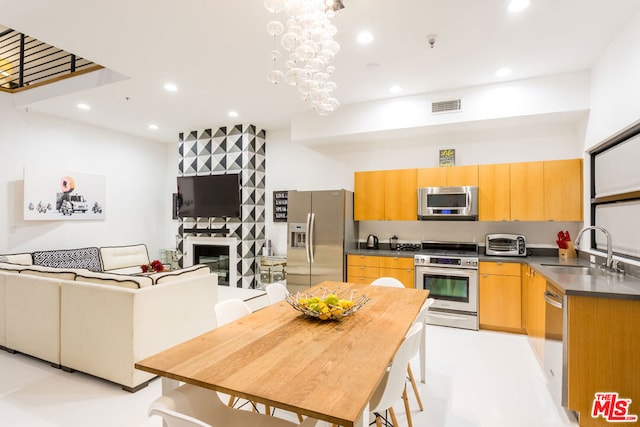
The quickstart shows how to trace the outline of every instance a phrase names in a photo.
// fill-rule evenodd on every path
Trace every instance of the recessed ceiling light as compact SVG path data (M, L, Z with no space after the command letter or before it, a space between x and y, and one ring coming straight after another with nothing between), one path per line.
M163 86L166 91L171 92L176 92L178 89L176 85L172 83L167 83Z
M387 90L392 93L398 93L402 91L402 87L399 85L393 85Z
M505 68L500 68L500 69L496 71L496 76L501 77L505 77L511 74L512 70L509 68L503 67Z
M150 130L158 130L158 128L159 128L157 124L149 124L148 127Z
M530 4L530 0L512 0L509 4L508 9L509 11L515 13L515 12L519 12L527 8Z
M239 116L239 114L235 111L229 111L228 114L229 117L235 118Z
M90 110L90 106L87 104L83 103L79 103L78 105L77 103L77 108L83 110Z
M358 43L363 44L368 44L372 42L373 40L373 35L367 31L363 31L358 34L356 39Z

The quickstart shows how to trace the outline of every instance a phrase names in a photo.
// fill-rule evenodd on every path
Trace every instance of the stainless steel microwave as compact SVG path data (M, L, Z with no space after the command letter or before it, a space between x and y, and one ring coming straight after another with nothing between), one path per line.
M423 220L464 220L475 221L478 217L478 187L474 186L460 186L452 187L426 187L418 189L418 219Z

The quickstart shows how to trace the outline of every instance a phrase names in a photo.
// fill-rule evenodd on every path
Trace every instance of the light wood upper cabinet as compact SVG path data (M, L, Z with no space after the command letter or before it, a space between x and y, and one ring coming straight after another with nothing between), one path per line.
M472 165L470 166L456 166L446 167L422 168L417 170L417 187L452 186L478 186L478 165Z
M568 160L544 161L544 216L545 220L561 221L583 221L583 168L582 159L572 159Z
M478 165L472 165L470 166L460 166L446 167L447 182L446 185L449 186L478 186Z
M385 171L367 171L363 172L354 172L354 220L383 220L385 217Z
M417 170L417 188L426 187L447 186L447 177L446 170L449 168L441 167L435 168L421 168Z
M443 186L478 186L478 220L483 221L583 221L583 163L582 159L559 160L482 165L358 172L354 173L354 220L417 220L417 189L422 187Z
M510 208L512 221L544 221L544 202L543 173L544 169L543 162L510 163Z
M417 169L404 169L402 170L391 170L385 171L385 176L384 180L385 186L385 199L384 218L387 220L417 220Z
M481 165L478 167L479 221L508 221L511 219L510 186L510 164L492 164L490 165Z

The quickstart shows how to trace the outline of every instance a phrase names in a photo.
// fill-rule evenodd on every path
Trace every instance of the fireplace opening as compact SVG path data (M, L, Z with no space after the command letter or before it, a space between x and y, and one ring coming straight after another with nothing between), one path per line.
M203 264L208 266L212 273L218 274L218 285L223 286L229 286L230 268L230 256L229 252L230 248L228 245L215 245L209 244L205 245L193 245L193 264Z

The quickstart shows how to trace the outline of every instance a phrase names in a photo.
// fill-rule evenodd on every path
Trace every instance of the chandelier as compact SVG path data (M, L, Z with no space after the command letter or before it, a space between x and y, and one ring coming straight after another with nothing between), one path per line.
M286 19L285 25L277 18L267 23L267 31L274 39L274 48L271 53L274 68L267 74L267 80L275 84L285 82L292 86L296 86L303 100L308 103L320 116L326 116L340 106L333 94L337 85L331 80L336 68L331 63L341 47L333 38L338 29L330 22L336 11L344 7L341 0L264 0L265 8L275 15L284 12ZM282 65L282 55L276 42L280 36L280 47L289 53L286 62Z

